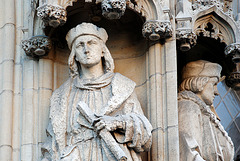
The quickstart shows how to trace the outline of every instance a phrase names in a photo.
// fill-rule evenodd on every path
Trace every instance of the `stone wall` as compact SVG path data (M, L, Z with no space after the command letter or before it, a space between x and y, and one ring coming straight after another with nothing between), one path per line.
M41 145L46 139L46 128L48 123L49 105L52 92L62 84L68 77L68 72L67 59L70 51L66 48L62 49L53 45L48 55L40 58L34 58L27 56L21 46L21 40L27 40L33 36L46 34L43 30L44 24L40 17L37 17L37 7L47 3L54 4L55 1L27 0L9 1L2 1L0 7L0 46L1 50L0 55L0 142L0 160L22 160L24 161L37 160L41 157ZM228 45L239 40L239 32L235 20L215 6L210 7L203 11L199 11L199 15L194 11L191 13L186 13L191 2L187 0L180 1L164 0L151 1L147 0L141 0L133 3L127 2L127 10L131 10L144 17L145 24L164 24L167 31L162 31L161 27L156 40L152 41L150 36L153 31L144 31L145 40L142 35L136 35L141 39L134 37L133 31L125 31L118 35L110 34L108 45L115 61L115 72L118 72L128 77L136 82L136 91L144 112L147 117L153 126L153 143L151 151L145 156L143 160L162 161L167 161L179 160L178 122L177 103L177 57L176 34L175 30L189 30L194 31L194 23L202 16L211 14L213 12L220 15L225 21L218 21L223 24L228 23L232 30L232 37ZM63 0L57 2L61 3L64 9L74 4L72 0L70 5ZM186 40L186 36L180 40ZM235 17L237 13L234 9Z

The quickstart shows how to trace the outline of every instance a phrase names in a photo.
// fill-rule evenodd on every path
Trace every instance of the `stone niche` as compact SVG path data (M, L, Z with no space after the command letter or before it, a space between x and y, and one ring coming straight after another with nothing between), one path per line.
M207 60L212 62L220 64L223 68L221 75L224 76L228 77L234 67L234 65L231 60L231 58L226 57L224 54L224 49L226 46L226 44L222 42L221 44L220 40L216 40L212 38L204 37L203 35L199 35L197 41L197 45L190 50L186 52L182 52L179 48L178 51L178 83L182 82L181 81L181 71L184 65L188 63L189 62L204 59L202 60Z
M67 46L66 42L65 37L68 31L72 28L83 22L89 22L103 28L107 31L109 38L108 36L107 46L110 51L114 60L115 66L115 72L118 72L136 82L136 91L138 98L146 115L147 100L146 71L146 61L147 41L143 38L142 33L142 26L146 18L140 16L139 14L131 10L127 9L121 19L115 20L109 20L102 16L101 9L101 5L93 3L88 3L81 1L73 2L73 6L67 8L67 21L64 25L57 28L46 27L45 30L46 35L50 35L51 38L55 47L55 52L50 53L49 57L53 57L55 63L54 68L54 74L56 74L56 77L54 90L60 86L68 77L68 68L67 64L70 51Z

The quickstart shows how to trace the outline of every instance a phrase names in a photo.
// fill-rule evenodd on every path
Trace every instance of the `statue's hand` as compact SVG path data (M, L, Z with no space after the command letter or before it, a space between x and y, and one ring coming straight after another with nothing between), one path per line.
M124 130L125 128L125 122L122 118L122 117L117 116L111 117L113 116L109 116L103 115L105 116L101 116L97 119L93 121L93 125L96 129L96 131L99 131L105 128L106 129L109 131L114 131L118 129L120 129Z

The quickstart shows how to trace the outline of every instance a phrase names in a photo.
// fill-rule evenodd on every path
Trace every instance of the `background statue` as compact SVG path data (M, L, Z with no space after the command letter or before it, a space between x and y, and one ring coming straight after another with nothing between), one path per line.
M214 108L212 105L215 97L218 93L216 86L220 79L220 75L222 68L219 64L209 62L202 60L198 60L200 61L191 62L186 65L183 69L183 73L182 75L183 81L180 87L180 92L178 96L179 120L180 151L180 161L229 161L233 160L234 153L234 149L233 144L230 138L217 118ZM211 110L211 106L213 107Z
M131 80L118 73L113 73L114 65L111 55L105 44L108 36L105 30L89 23L83 23L69 31L66 37L71 53L69 57L69 61L70 77L61 87L54 91L51 99L50 116L50 122L47 131L48 139L42 149L44 160L85 161L107 161L120 160L137 161L141 160L140 152L149 150L151 145L151 134L152 126L143 114L140 104L134 91L135 83Z

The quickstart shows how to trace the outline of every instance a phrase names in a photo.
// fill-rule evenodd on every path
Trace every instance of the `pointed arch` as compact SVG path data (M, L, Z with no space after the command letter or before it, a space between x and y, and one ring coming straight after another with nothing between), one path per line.
M220 41L224 42L228 45L235 42L239 42L240 40L240 33L236 23L232 18L224 13L215 6L212 6L212 7L206 10L200 11L196 13L193 17L193 28L197 35L202 32L204 36L213 38L218 39L219 37ZM213 25L212 26L212 34L209 33L206 29L209 24Z

